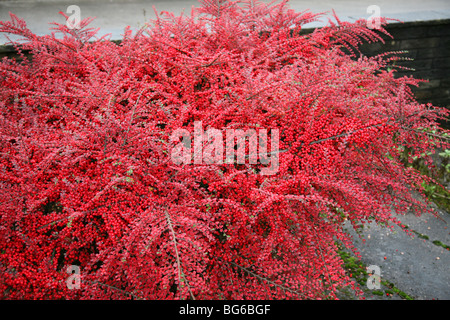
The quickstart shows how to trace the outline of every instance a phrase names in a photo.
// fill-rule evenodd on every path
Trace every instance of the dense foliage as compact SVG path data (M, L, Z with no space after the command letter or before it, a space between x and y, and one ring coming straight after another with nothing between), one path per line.
M88 27L90 19L82 20L80 30L56 23L53 35L37 36L27 29L25 22L11 13L11 21L0 22L0 32L23 36L26 41L15 41L18 50L30 50L32 56L17 60L5 58L0 62L0 296L4 299L126 299L304 299L335 298L338 289L352 284L338 253L339 246L351 247L351 241L343 229L344 221L358 228L367 221L397 223L391 211L424 210L427 206L411 196L411 189L420 190L424 178L412 168L404 166L400 160L401 151L408 147L420 156L434 150L435 141L428 131L439 130L436 120L446 115L442 109L416 102L410 88L419 80L394 77L395 70L387 68L395 56L388 54L370 58L359 55L356 49L362 41L380 41L384 29L370 30L364 20L351 23L336 21L307 35L301 32L302 26L322 16L306 12L293 12L285 2L267 5L256 1L203 0L190 16L158 15L157 19L134 34L127 28L120 43L95 38L96 31ZM280 144L279 167L274 175L260 175L263 163L176 164L171 157L171 133L181 128L192 132L200 120L204 129L279 129ZM73 290L67 287L68 266L80 266L81 287Z

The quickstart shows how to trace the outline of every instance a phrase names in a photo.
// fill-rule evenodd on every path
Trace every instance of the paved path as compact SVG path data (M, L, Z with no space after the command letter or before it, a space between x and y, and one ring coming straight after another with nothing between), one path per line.
M418 217L411 213L404 216L397 216L409 229L417 232L410 236L398 227L393 230L374 224L364 227L361 240L351 229L350 233L355 236L355 244L362 256L361 260L366 266L377 265L381 267L381 278L395 284L397 288L417 300L429 300L433 299L446 300L450 299L450 251L432 242L437 240L450 246L450 213L439 211L439 219L429 214L424 214ZM421 238L418 233L430 239Z

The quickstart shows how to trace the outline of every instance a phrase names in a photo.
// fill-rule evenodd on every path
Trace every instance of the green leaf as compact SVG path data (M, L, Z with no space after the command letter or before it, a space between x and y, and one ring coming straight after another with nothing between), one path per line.
M440 152L439 155L440 156L446 158L450 158L450 150L448 149L447 148L444 152Z
M126 182L132 183L133 182L134 182L133 178L129 177L126 177Z

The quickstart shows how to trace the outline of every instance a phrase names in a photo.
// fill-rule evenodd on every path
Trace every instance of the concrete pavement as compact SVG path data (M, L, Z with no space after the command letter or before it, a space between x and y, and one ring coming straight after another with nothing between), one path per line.
M397 226L392 229L372 223L364 227L361 233L361 239L351 228L347 231L354 236L354 243L361 255L361 260L366 266L373 265L379 266L381 270L381 279L389 281L402 291L417 300L450 300L450 251L440 245L436 244L438 240L443 244L450 245L450 214L438 209L438 218L430 214L424 214L417 216L412 213L395 216L412 231L412 236L406 233ZM399 296L389 297L374 297L369 290L365 290L367 299L399 299Z

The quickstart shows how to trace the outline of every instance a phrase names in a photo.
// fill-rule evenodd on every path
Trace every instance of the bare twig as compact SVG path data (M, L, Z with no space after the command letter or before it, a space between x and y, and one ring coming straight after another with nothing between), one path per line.
M114 290L121 292L123 294L131 296L135 299L138 300L142 300L142 298L141 298L136 295L132 293L116 287L111 285L106 284L98 281L83 280L81 281L87 283L92 284L96 284L107 287Z
M135 111L141 97L145 89L141 91L136 102L133 106L132 112L129 123L127 130L125 133L125 136L124 141L122 145L123 147L126 143L128 138L128 133L131 127L132 122L134 117Z
M168 213L166 209L165 214L168 226L173 238L174 247L176 259L177 263L178 277L180 283L180 285L183 280L186 284L189 292L192 299L195 300L195 297L192 292L188 282L182 270L181 262L178 250L178 246L175 233L169 213Z

